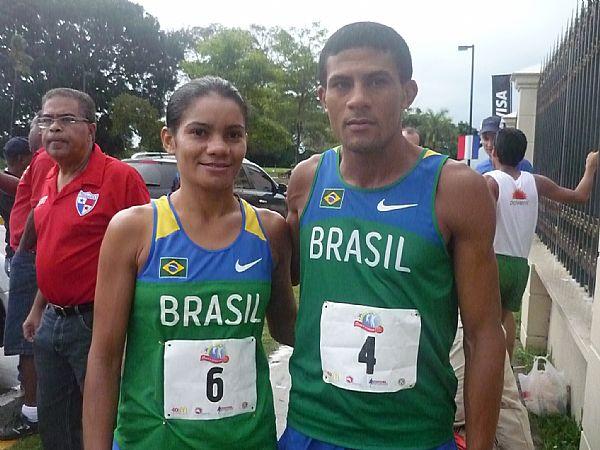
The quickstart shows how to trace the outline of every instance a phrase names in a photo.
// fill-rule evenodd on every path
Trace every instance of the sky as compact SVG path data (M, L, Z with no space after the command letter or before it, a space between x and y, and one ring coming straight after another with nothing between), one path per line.
M482 119L491 114L491 76L495 74L508 74L540 64L568 24L580 0L510 0L500 1L478 0L361 0L338 1L334 0L304 0L300 2L256 0L227 0L222 3L186 0L134 0L159 21L163 29L168 30L219 23L228 27L248 28L252 24L290 28L300 28L318 22L331 33L343 25L358 21L375 21L391 26L403 36L411 49L414 72L413 77L419 85L419 92L413 106L436 111L447 109L453 120L468 122L470 85L471 57L470 51L457 51L458 45L475 45L473 117L473 126L479 128ZM513 112L516 108L517 96L513 95Z

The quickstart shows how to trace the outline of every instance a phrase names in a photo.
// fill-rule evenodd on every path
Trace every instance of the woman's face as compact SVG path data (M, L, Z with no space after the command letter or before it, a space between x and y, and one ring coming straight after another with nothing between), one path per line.
M246 133L244 117L240 108L236 102L215 93L211 93L192 102L182 116L179 127L174 135L167 129L163 127L162 138L165 149L176 156L181 179L181 185L192 184L210 190L232 190L235 178L240 168L246 152Z

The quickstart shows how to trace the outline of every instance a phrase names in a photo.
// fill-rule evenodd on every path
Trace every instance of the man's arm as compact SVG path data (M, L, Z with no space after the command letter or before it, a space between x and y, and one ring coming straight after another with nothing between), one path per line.
M292 171L287 191L288 214L286 219L290 229L292 245L291 270L292 285L298 285L300 281L300 259L299 236L299 227L300 217L308 200L312 184L319 162L321 155L315 155L301 163Z
M26 340L30 342L33 342L36 332L39 327L43 311L47 303L47 301L39 289L38 290L34 302L30 311L27 317L22 325L23 334Z
M274 264L271 283L271 298L266 313L270 334L274 339L283 344L293 346L295 338L294 331L297 312L297 308L291 284L290 272L291 250L291 239L288 225L278 213L267 210L260 210L261 219L268 235Z
M465 377L464 399L466 419L467 445L470 450L491 450L496 429L499 411L503 377L503 369L506 346L501 324L501 311L497 268L493 245L495 229L495 213L493 203L484 179L462 165L448 162L442 171L436 201L436 210L442 231L449 241L449 247L452 254L460 309L464 329Z
M98 268L98 274L94 302L94 322L91 346L89 352L83 404L83 431L85 448L89 450L108 450L112 448L113 432L118 401L118 390L125 337L134 291L137 272L147 257L148 250L140 246L143 241L151 242L151 237L147 231L152 229L152 208L131 208L117 213L110 223L101 246Z
M559 186L553 180L541 175L534 175L539 196L543 196L555 201L563 203L584 203L589 199L593 186L594 178L598 165L598 151L591 152L587 155L584 174L581 179L578 185L574 190Z
M14 196L16 195L17 187L20 179L10 174L0 171L0 189L9 195Z
M34 215L34 209L31 210L27 218L23 233L21 237L17 251L28 251L34 248L36 244L37 240L37 236L35 228Z

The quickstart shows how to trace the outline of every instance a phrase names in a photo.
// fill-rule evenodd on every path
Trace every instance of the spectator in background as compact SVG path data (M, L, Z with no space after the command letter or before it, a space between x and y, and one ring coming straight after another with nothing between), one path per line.
M489 158L489 159L480 163L476 167L476 171L482 175L495 169L492 160L492 152L496 135L500 128L501 118L497 116L491 116L483 119L480 133L481 143ZM522 159L519 163L517 167L518 170L528 172L533 172L532 164L526 159Z
M7 165L4 172L17 178L21 178L22 174L30 163L32 156L27 138L23 137L13 137L4 145L4 155ZM6 243L5 264L5 271L9 276L10 266L10 261L14 253L10 245L10 227L9 225L10 215L15 199L15 195L0 190L0 215L4 221L6 230L5 239Z
M111 218L120 210L149 202L150 198L143 180L136 170L122 162L104 154L98 145L94 144L96 130L94 101L85 92L64 88L47 91L42 100L42 110L36 122L42 131L42 141L47 152L57 164L50 170L42 188L42 194L26 226L26 234L33 231L37 238L36 262L38 289L34 303L23 327L24 336L34 344L34 353L38 379L39 432L45 449L82 449L82 396L88 352L91 339L95 283L101 241Z
M31 236L23 237L27 218L41 195L41 188L49 170L54 166L54 162L41 146L41 136L36 117L32 121L28 140L29 150L32 155L30 165L23 173L16 189L15 201L10 214L10 246L14 254L11 263L11 276L9 282L9 299L4 333L4 355L19 355L19 372L22 389L24 393L24 402L20 415L0 432L0 439L13 439L37 432L37 424L38 420L36 396L37 384L32 344L24 339L22 325L33 303L37 289L35 265L35 241L31 242Z
M584 173L576 188L571 189L560 186L547 177L522 171L518 167L524 156L527 145L527 139L522 131L514 128L506 128L499 131L495 139L492 155L494 165L497 169L486 174L485 178L490 192L496 203L496 227L494 241L494 248L497 258L502 309L502 321L506 331L507 349L512 360L516 334L514 314L520 310L523 295L529 274L528 258L538 220L538 198L542 196L559 203L585 203L590 197L598 164L598 151L589 153L586 159Z

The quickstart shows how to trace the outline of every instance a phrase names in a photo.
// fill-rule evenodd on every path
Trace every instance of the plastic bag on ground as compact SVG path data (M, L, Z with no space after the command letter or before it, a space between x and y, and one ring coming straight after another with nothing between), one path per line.
M554 414L566 414L567 394L566 383L563 374L557 370L546 357L539 356L534 359L532 370L527 375L519 374L519 380L521 387L523 399L526 407L530 412L540 416ZM540 363L543 363L543 368L540 369Z

